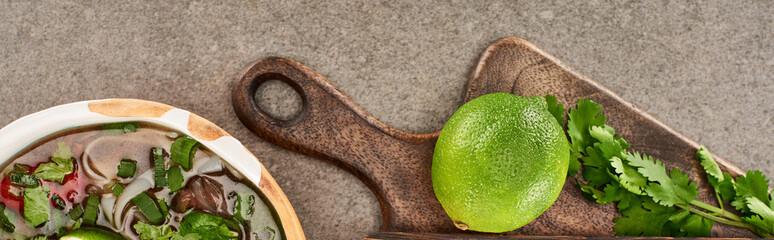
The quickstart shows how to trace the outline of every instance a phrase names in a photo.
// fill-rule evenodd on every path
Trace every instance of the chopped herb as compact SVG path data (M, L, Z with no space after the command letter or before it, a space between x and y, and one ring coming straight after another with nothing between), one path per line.
M68 146L63 142L58 142L58 146L54 153L53 152L52 158L63 159L71 159L73 156L72 152L69 146Z
M234 226L238 227L238 225L230 220L204 213L193 211L184 216L179 225L180 233L184 235L192 233L196 233L204 239L237 239L238 233L231 230ZM229 226L233 226L230 229Z
M146 192L142 192L133 198L132 201L140 210L143 214L147 218L154 224L160 224L164 219L164 217L156 203Z
M268 226L266 226L263 230L269 233L270 237L268 238L271 240L275 239L276 235L276 230Z
M190 233L186 235L182 235L178 232L173 230L169 225L164 225L156 226L152 225L142 222L138 222L133 226L135 230L140 236L140 239L145 240L198 240L202 238L199 235L194 233Z
M21 164L14 164L14 166L11 172L14 173L24 174L28 174L29 172L29 166Z
M59 142L57 150L53 154L51 158L51 162L40 164L33 174L34 175L42 179L50 181L56 181L62 183L65 175L72 173L74 169L74 163L72 157L72 153L69 147L63 142Z
M124 191L124 187L123 185L119 183L115 183L112 187L112 193L116 196L120 196L120 194Z
M61 210L62 208L63 210L66 206L66 204L64 200L56 194L52 194L51 197L52 202L53 202L55 207Z
M175 139L170 149L171 153L171 160L181 166L187 171L191 169L194 156L199 147L200 143L189 137L186 136Z
M4 204L0 203L0 222L2 223L2 227L3 231L10 232L8 233L13 233L15 229L15 225L11 222L5 214L5 210L6 206Z
M74 223L72 227L72 230L75 230L80 228L83 222L83 219L80 219Z
M178 166L172 166L167 172L167 178L170 190L172 192L178 191L184 187L184 178L182 173L182 169Z
M115 131L121 133L135 132L140 128L139 123L133 122L124 122L120 123L111 123L102 125L102 129L108 131L112 132Z
M28 238L28 240L45 240L49 239L45 236L34 236L36 237Z
M117 175L122 178L130 178L134 177L135 174L137 169L137 163L131 160L123 159L125 160L121 160L119 164L118 169Z
M168 207L164 199L160 198L157 198L157 204L158 202L159 209L164 216L165 217L166 217L170 214L169 213Z
M162 148L155 147L151 149L151 153L154 165L154 170L155 188L159 188L167 186L165 170L164 153Z
M70 216L72 220L75 220L81 217L83 213L83 209L82 209L81 205L75 204L73 208L69 213Z
M39 186L39 182L37 178L35 176L26 174L22 174L14 172L9 173L9 181L13 183L19 185L31 187L35 187Z
M236 198L236 200L234 204L234 216L233 214L234 219L238 221L243 224L247 224L247 220L244 215L243 217L242 211L243 212L242 200L242 196L241 195L237 195Z
M95 225L97 219L99 215L99 209L100 199L97 195L89 194L89 195L87 199L86 206L83 215L83 223L87 225Z
M39 186L40 187L26 187L24 194L24 200L23 213L24 217L31 226L37 226L48 221L49 220L50 206L48 194L48 191Z

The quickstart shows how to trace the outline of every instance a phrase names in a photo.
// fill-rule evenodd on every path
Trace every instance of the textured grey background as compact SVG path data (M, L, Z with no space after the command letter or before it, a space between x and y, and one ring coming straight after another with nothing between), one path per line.
M123 97L152 100L188 109L216 123L243 142L266 165L293 204L309 239L357 239L380 229L379 205L368 189L353 176L320 161L273 146L252 135L237 119L230 104L229 88L238 71L250 61L267 56L283 56L299 61L319 72L376 118L401 130L418 133L438 130L459 105L468 75L485 46L499 38L513 35L527 39L716 153L744 169L759 169L774 176L771 154L774 143L774 1L677 1L617 2L583 1L576 3L545 1L380 1L182 2L172 1L158 2L82 3L59 1L23 2L0 0L0 127L17 118L56 105L80 100ZM264 99L275 99L282 96L268 94ZM282 106L292 106L293 102L280 102Z

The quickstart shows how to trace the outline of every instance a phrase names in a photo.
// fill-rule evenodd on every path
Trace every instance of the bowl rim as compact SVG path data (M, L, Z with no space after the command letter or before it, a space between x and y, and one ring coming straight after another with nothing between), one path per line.
M235 138L213 123L191 112L161 103L145 100L122 98L111 99L91 100L59 105L24 116L12 122L0 129L0 150L0 164L4 164L9 161L19 152L55 133L68 129L83 126L116 122L124 122L131 121L152 123L178 131L192 137L211 150L252 182L259 188L276 211L286 239L305 239L299 220L289 201L274 179L258 159L243 145Z

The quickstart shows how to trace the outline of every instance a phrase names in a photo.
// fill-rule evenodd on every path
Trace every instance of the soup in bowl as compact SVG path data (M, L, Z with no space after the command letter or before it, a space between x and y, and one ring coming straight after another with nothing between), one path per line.
M0 221L3 239L270 239L303 239L303 234L293 209L276 183L252 154L235 139L210 122L186 111L158 103L131 99L111 99L73 103L55 107L21 118L0 130L0 160L4 161L0 168Z

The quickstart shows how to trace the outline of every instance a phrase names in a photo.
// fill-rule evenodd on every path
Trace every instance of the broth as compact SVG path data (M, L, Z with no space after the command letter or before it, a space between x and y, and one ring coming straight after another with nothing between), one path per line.
M202 239L285 239L276 214L258 188L211 151L187 136L160 126L144 123L119 123L80 127L60 132L38 142L18 154L2 167L0 203L4 206L0 218L3 228L0 238L22 239L39 236L55 238L99 228L111 231L127 239L149 239L155 237L177 235L183 239L198 237Z

